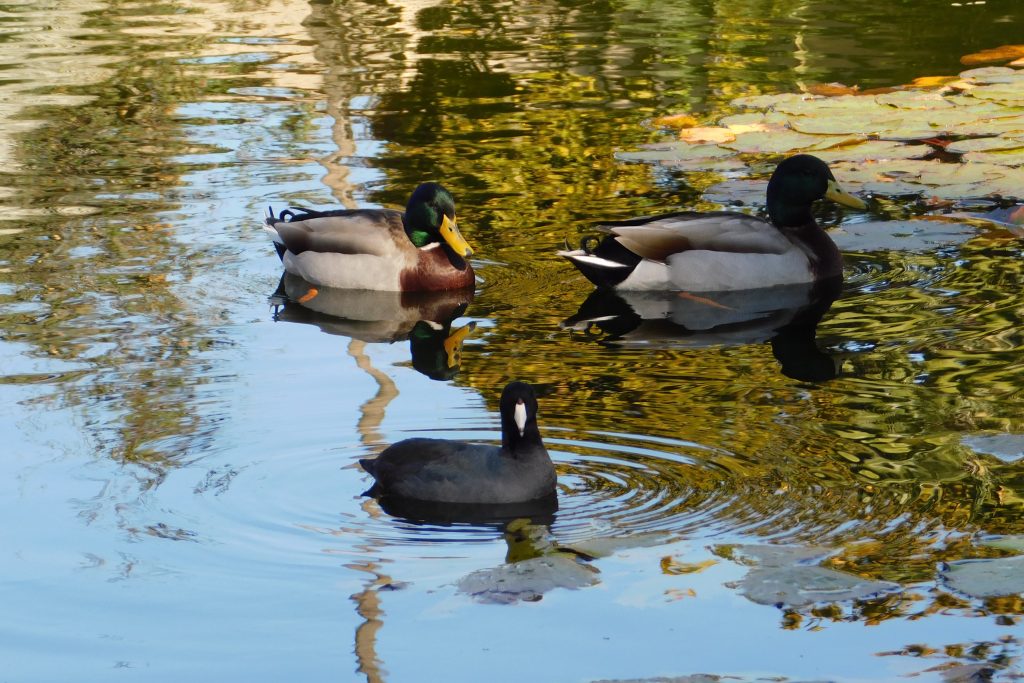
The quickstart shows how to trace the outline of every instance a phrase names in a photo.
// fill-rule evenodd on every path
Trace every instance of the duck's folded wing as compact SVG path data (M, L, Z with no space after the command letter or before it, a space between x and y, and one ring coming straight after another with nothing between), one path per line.
M401 214L394 212L373 214L362 211L335 212L301 220L276 221L269 227L277 233L275 240L281 243L292 253L297 254L307 251L326 253L359 254L385 256L395 253L396 237L406 241L401 221Z
M673 254L690 250L705 250L738 253L780 254L792 248L792 243L771 224L761 219L736 212L684 212L655 218L612 224L603 224L603 228L615 235L618 242L641 257L662 262Z

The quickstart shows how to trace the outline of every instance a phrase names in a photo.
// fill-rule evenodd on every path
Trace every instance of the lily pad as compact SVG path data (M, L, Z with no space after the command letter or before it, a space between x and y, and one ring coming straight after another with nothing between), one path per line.
M741 132L739 129L746 126L762 126L766 128L777 127L782 127L787 123L788 119L787 115L771 111L766 112L747 112L726 116L719 120L719 125Z
M957 591L976 598L983 598L1015 595L1024 593L1024 555L1004 558L963 560L950 562L942 575L947 586Z
M801 150L825 149L838 145L845 144L862 139L862 136L827 136L809 135L793 131L781 130L768 132L754 132L739 134L733 142L722 143L721 147L726 147L742 153L765 154L781 154Z
M859 253L880 251L931 252L935 247L961 243L974 236L977 232L972 226L961 223L935 220L905 220L901 221L874 221L859 223L848 223L829 233L833 240L842 251Z
M870 160L912 159L919 159L931 154L934 150L926 145L909 145L893 141L869 140L857 144L833 148L816 152L815 155L830 164L842 161L861 163Z
M969 70L960 73L961 78L969 79L976 82L989 84L994 83L999 83L1014 82L1024 78L1024 73L1012 68L996 66L989 66Z
M934 92L917 90L901 90L876 96L875 101L881 104L904 109L946 109L954 106L951 102L947 101L942 95Z
M700 159L717 159L731 156L733 152L716 145L708 144L692 144L684 142L645 145L640 151L630 152L621 152L616 155L620 160L645 162L658 161L676 161Z
M745 108L766 109L776 107L781 104L787 104L808 99L806 95L795 93L781 93L779 94L771 94L739 97L733 100L732 104Z
M975 98L1011 104L1018 106L1024 105L1024 89L1018 81L1014 83L1000 83L980 85L969 92Z
M752 569L739 583L739 592L757 604L801 607L823 602L840 602L860 599L886 592L899 590L900 586L894 583L872 580L818 566L790 566L786 567L768 567Z
M1010 167L1019 167L1024 165L1024 148L1016 148L1018 149L996 152L971 152L964 155L963 160L969 163L982 163Z
M946 147L946 151L953 153L960 154L970 152L992 151L999 150L1012 150L1024 148L1024 141L1010 137L1000 136L995 137L971 138L952 142Z
M469 595L479 602L505 604L521 601L537 601L547 592L557 588L577 589L598 584L597 570L570 556L549 555L475 571L458 581L456 587L462 593Z
M595 558L606 557L622 550L634 548L651 547L666 544L670 539L670 535L665 532L647 532L623 537L601 538L593 538L575 542L570 545L566 546L572 550L580 552Z

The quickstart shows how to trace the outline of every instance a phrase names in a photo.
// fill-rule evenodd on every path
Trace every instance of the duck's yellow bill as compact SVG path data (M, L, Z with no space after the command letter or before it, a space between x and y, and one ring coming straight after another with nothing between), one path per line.
M439 232L442 237L449 246L459 255L463 257L467 257L473 254L473 250L462 236L457 226L456 220L450 219L445 214Z
M459 367L461 360L461 354L463 343L475 331L476 323L472 322L450 334L443 343L447 356L447 368Z
M828 181L828 186L825 197L835 202L848 207L862 210L867 208L867 205L860 199L846 192L841 188L836 180L832 179Z

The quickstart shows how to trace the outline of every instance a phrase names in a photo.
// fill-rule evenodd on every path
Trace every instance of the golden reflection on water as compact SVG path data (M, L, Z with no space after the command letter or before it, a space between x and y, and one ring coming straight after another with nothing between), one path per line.
M220 327L220 301L182 295L205 267L250 258L222 244L191 244L180 236L203 232L207 200L185 177L198 171L256 168L249 203L302 201L315 190L294 188L287 162L308 162L307 138L322 107L331 117L332 153L313 157L327 172L323 182L338 205L401 204L421 179L440 178L454 190L469 240L480 247L482 288L466 314L488 324L465 349L457 384L476 389L494 412L500 387L513 378L539 385L546 438L565 438L560 474L580 482L573 495L588 500L611 490L609 508L657 501L652 527L670 518L797 543L829 542L842 550L835 561L865 576L904 583L931 579L937 561L984 556L969 534L1022 534L1024 465L964 446L964 433L1024 433L1021 408L1021 261L1007 236L982 235L958 247L926 253L855 255L853 278L817 327L817 345L840 360L840 376L818 384L784 377L768 343L628 349L575 338L561 326L591 291L589 285L553 253L565 237L574 238L592 222L675 208L694 201L698 192L669 173L617 162L613 153L654 136L643 120L674 108L712 112L737 94L795 89L800 82L830 75L828 33L815 33L796 2L683 2L666 9L656 42L642 4L503 3L239 2L202 3L67 3L43 36L61 56L27 50L22 40L0 43L0 62L62 73L37 96L39 76L31 76L32 102L4 112L19 123L0 132L5 167L4 218L18 227L1 233L5 341L25 345L35 365L4 376L3 383L39 383L35 404L75 407L100 455L144 466L154 487L168 470L204 453L215 440L222 403L199 390L215 381L218 354L236 343ZM234 149L225 140L192 140L184 126L246 130L275 103L289 110L272 160L257 137ZM374 631L381 615L372 590L388 580L372 562L358 568L376 577L357 601L367 624L358 636L362 667L372 679ZM631 435L671 439L690 462L617 452ZM868 622L915 613L914 597L887 597L850 608ZM378 445L380 418L397 387L379 376L381 404L366 405L357 429ZM985 610L1019 615L1020 601L987 601ZM9 101L26 100L25 81L0 84ZM941 592L924 609L968 609ZM851 48L843 63L863 67L865 59ZM239 284L226 298L251 295ZM44 29L26 22L25 37ZM627 466L648 465L643 476Z

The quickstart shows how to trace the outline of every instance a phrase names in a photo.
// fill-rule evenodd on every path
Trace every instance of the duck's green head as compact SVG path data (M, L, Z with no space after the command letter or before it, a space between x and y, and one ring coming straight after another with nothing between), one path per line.
M421 248L433 243L446 243L459 257L467 257L474 253L457 228L455 204L452 195L440 184L429 182L418 186L413 193L407 205L404 218L406 234L416 247Z
M767 190L768 211L773 224L779 227L802 226L813 220L810 216L810 206L819 199L826 198L852 208L863 209L867 206L858 198L842 190L827 164L819 158L810 155L802 154L787 158L778 165L769 182Z

